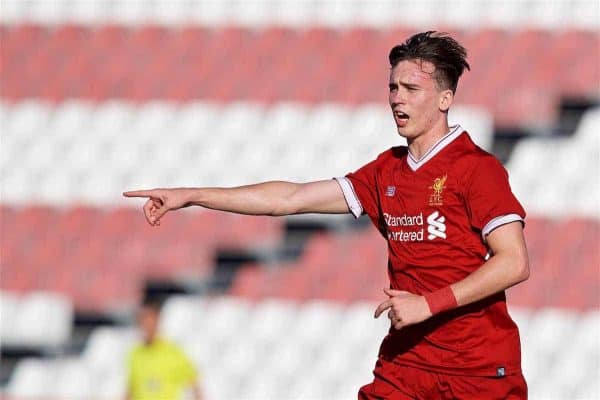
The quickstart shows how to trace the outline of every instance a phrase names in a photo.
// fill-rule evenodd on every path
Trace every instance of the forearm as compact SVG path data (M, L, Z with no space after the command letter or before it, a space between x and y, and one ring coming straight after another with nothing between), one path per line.
M466 305L490 296L527 279L529 274L528 256L521 224L520 222L513 222L495 229L487 238L488 244L493 254L481 267L471 273L463 279L447 287L424 295L433 315L458 306Z
M333 180L324 180L305 183L295 183L280 181L274 181L232 188L210 188L188 189L186 205L197 205L212 209L252 215L267 215L276 216L305 213L348 213L348 209L342 192L338 184Z
M253 215L285 215L294 212L286 206L288 200L298 188L299 184L289 182L275 181L262 183L232 188L189 188L185 195L187 199L187 205L195 205L217 210Z
M529 275L526 254L512 254L500 254L493 256L478 269L463 279L451 285L451 288L457 303L460 306L468 304L483 299L517 284L527 279Z

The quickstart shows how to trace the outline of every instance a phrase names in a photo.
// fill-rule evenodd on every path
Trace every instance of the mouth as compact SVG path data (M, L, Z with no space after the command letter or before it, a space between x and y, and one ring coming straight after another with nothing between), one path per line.
M408 121L410 117L409 115L401 111L397 110L398 111L394 111L394 117L397 125L400 126L405 126Z

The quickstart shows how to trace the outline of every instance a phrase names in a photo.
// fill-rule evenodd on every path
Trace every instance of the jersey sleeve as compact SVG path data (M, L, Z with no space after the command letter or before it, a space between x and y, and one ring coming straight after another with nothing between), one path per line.
M376 225L379 225L381 217L377 187L377 167L379 158L359 168L354 172L350 173L343 177L335 178L342 190L349 209L355 218L359 218L362 214L367 214Z
M487 156L479 161L471 177L471 181L467 184L466 199L467 209L471 225L480 231L484 242L489 233L500 226L517 221L524 223L525 212L522 206L513 194L508 181L508 173L499 161L492 156Z

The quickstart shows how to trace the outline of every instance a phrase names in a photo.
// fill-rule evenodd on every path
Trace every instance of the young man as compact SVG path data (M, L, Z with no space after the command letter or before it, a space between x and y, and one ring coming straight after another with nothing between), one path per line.
M459 126L448 127L447 113L453 101L458 80L467 64L465 49L449 36L431 31L413 36L390 51L389 101L399 134L407 139L408 147L394 147L355 172L334 180L298 184L287 182L269 182L235 188L161 189L126 192L127 197L148 197L143 211L150 225L158 225L165 212L192 205L239 213L259 215L285 215L303 213L351 213L356 217L366 213L388 242L390 289L384 289L386 299L375 310L376 317L387 311L392 326L381 347L372 382L360 389L359 399L523 399L527 397L527 387L521 372L518 329L507 313L504 290L529 277L528 258L522 230L525 212L511 192L506 171L494 157L477 147Z
M177 345L166 340L158 335L158 327L161 305L158 301L147 299L142 305L137 318L138 326L142 333L143 343L135 347L129 354L128 367L128 383L126 400L180 400L184 390L188 388L192 391L194 400L201 400L201 394L197 381L197 372L190 360Z

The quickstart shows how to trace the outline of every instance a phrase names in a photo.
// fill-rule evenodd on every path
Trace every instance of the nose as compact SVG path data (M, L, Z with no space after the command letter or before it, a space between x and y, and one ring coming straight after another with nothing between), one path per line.
M405 104L406 100L405 96L404 95L401 90L395 90L389 93L389 102L392 107L393 107L400 104Z

